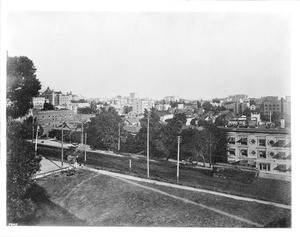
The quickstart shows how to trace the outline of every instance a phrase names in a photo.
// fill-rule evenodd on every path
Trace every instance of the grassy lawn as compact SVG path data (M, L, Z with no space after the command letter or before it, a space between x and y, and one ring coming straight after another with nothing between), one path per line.
M81 170L70 175L66 172L62 174L53 175L37 181L37 184L45 190L50 197L50 202L54 203L53 210L47 205L40 207L42 211L40 213L44 215L40 224L38 220L34 223L41 225L56 225L59 221L52 219L57 210L61 217L66 214L64 225L119 226L159 226L212 227L252 227L251 225L235 219L219 214L198 206L168 196L142 187L136 186L121 180L107 176ZM142 183L139 184L161 190L170 194L189 199L189 200L233 214L263 225L268 225L272 222L278 223L281 219L290 219L290 212L283 209L247 202L233 200L228 198L165 187Z
M286 204L291 204L291 186L290 182L286 181L257 178L253 183L248 184L232 180L226 180L214 177L213 178L210 170L203 170L185 165L181 165L180 170L180 184L200 188L242 196L254 198ZM129 169L129 158L88 152L87 155L87 165L96 168L130 175L145 178L147 177L147 168L146 159L141 158L139 159L132 159L131 173ZM163 160L150 161L150 178L153 179L172 183L176 183L176 164Z

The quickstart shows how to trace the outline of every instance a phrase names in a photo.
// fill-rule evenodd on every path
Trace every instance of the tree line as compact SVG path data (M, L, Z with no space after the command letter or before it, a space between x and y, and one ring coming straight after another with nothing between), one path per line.
M185 127L187 119L185 113L176 113L172 119L167 120L167 124L161 124L160 117L158 112L154 107L149 111L145 110L143 118L140 119L141 127L139 131L136 135L126 132L122 119L112 106L107 109L102 109L101 112L91 119L84 131L88 133L87 142L93 149L100 149L117 150L119 139L121 143L121 152L125 152L146 154L147 142L147 137L148 117L149 115L149 151L151 157L164 158L169 159L177 157L177 138L181 135L182 141L180 151L181 155L181 159L188 159L205 162L222 162L226 161L226 136L225 132L217 128L215 124L204 121L198 125Z

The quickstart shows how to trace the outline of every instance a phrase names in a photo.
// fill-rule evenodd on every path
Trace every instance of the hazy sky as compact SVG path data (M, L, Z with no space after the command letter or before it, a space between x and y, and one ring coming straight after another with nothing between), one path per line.
M290 95L290 27L289 18L282 14L254 13L193 13L189 12L183 13L166 12L152 13L121 12L117 13L101 12L97 13L83 12L13 12L8 15L8 55L14 56L24 55L32 59L37 69L37 74L42 84L42 89L49 87L56 90L60 90L64 93L71 91L75 94L83 95L89 98L94 97L112 97L118 95L127 95L131 92L137 92L140 97L161 98L168 95L177 95L183 98L204 99L225 97L232 94L245 93L252 97L258 97L268 95L276 95L281 96Z

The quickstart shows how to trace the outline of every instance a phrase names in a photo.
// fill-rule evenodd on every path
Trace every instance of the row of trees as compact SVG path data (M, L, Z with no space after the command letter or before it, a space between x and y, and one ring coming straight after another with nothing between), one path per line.
M118 148L119 136L121 136L121 151L136 153L142 153L146 154L147 142L147 137L148 115L149 117L149 143L150 156L169 159L177 157L177 136L182 136L182 142L180 151L182 159L192 159L206 162L213 161L211 162L222 161L226 161L226 133L218 129L216 125L206 122L200 123L196 126L184 129L186 121L186 115L182 113L175 114L173 118L169 120L166 125L161 124L157 109L152 108L151 111L145 111L144 116L141 120L141 128L135 137L127 132L123 129L121 117L117 113L111 106L108 110L103 109L96 117L92 118L86 129L88 136L87 143L97 149L108 149L115 150Z

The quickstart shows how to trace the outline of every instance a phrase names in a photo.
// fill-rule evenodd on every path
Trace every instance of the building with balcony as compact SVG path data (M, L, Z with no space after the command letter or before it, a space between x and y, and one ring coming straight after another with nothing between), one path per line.
M289 130L285 128L283 129L279 128L275 129L268 129L261 127L256 128L223 128L227 133L227 154L229 163L234 163L238 162L254 166L259 170L261 176L290 177L291 173L291 136Z

